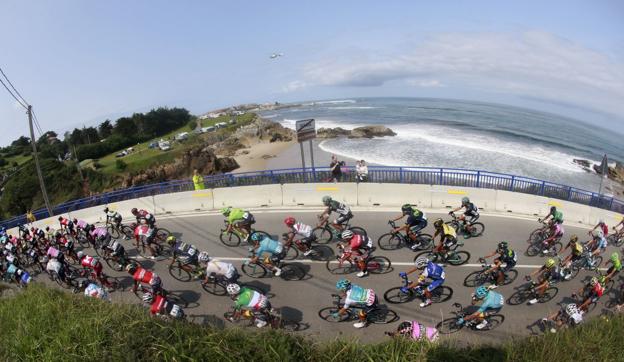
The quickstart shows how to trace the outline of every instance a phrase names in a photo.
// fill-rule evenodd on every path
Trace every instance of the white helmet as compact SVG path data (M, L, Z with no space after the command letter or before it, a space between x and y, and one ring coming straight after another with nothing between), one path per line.
M184 314L182 309L179 305L175 304L172 308L170 312L170 315L175 318L181 318Z
M84 257L84 252L82 251L78 251L77 254L78 259L82 259L83 255Z
M346 230L342 232L341 237L344 240L348 240L352 238L353 236L353 232L349 230Z
M603 224L605 223L603 219L599 219L598 224L602 225Z
M595 237L600 238L602 238L604 235L602 230L596 230L595 235Z
M420 269L426 267L429 261L426 257L422 256L424 257L419 257L419 258L415 260L415 266Z
M579 312L576 304L574 303L569 303L565 308L566 314L569 316L571 316L578 313Z
M208 253L209 252L203 251L199 254L198 258L199 262L205 263L209 261L210 261L210 257Z
M146 293L144 293L142 297L142 301L145 303L151 303L153 300L153 294L148 292Z
M236 295L240 293L240 286L237 284L231 283L233 284L228 284L226 288L228 294L232 295Z

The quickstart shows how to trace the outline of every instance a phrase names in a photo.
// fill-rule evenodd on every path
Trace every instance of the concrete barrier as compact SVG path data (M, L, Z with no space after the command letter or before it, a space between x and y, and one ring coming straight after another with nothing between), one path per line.
M213 189L213 198L214 208L217 209L228 206L237 207L259 207L264 206L269 207L282 205L282 189L281 185L260 185L256 186L247 186L223 188L219 188Z
M282 185L283 203L284 206L296 206L301 205L309 206L311 205L318 206L322 205L322 197L327 195L338 201L351 206L358 205L358 199L357 184L353 183L317 183L315 184L286 184Z
M157 214L162 214L179 212L200 211L206 211L214 209L214 204L213 189L206 189L204 190L190 191L171 194L163 194L155 196L155 205Z
M555 199L549 199L549 205L557 207L564 215L564 225L567 224L571 225L576 224L590 224L590 214L592 208L586 205L578 204L566 201L559 200Z
M496 202L495 210L497 211L539 216L545 216L548 212L550 207L549 203L549 199L545 197L513 192L500 190L496 190Z
M405 203L409 203L419 208L431 208L431 185L401 184L359 183L357 187L357 197L359 206L395 206L399 207Z
M475 188L449 186L435 185L431 185L431 207L436 208L455 208L461 206L461 199L464 197L469 197L472 203L473 201L480 210L487 211L491 211L495 209L496 201L496 190Z
M624 216L624 215L614 212L606 210L595 208L590 208L589 217L589 224L593 226L597 224L599 220L603 220L610 228L614 226L620 222Z

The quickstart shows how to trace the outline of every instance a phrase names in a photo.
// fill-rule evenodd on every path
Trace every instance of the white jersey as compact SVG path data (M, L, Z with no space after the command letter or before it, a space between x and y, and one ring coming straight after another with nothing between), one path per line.
M293 227L297 236L298 235L305 237L303 238L309 238L312 234L312 227L308 225L299 222L292 226Z
M84 295L88 297L91 297L101 299L108 300L108 293L101 287L93 283L90 283L85 289Z
M58 274L60 271L62 267L60 262L58 260L54 259L50 259L47 264L46 266L46 270L48 271L52 271Z
M233 277L236 271L235 267L230 263L224 262L217 260L212 260L207 263L206 272L208 276L212 273L223 276L229 279Z

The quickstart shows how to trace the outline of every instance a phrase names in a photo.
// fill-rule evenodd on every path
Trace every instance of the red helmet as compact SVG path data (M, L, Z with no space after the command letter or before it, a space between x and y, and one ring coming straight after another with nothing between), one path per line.
M290 216L284 220L284 223L288 226L293 226L296 222L295 218Z

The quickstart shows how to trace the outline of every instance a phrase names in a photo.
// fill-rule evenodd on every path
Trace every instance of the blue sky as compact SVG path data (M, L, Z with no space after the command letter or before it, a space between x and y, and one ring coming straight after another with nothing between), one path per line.
M289 101L366 96L444 97L498 102L550 111L624 131L624 1L453 1L437 2L323 1L293 2L193 1L175 2L153 1L4 1L0 7L0 64L25 98L34 106L43 129L65 130L161 105L182 106L198 114L214 108L246 102ZM7 93L0 89L0 145L27 133L26 117ZM286 55L273 61L268 58L275 51Z

